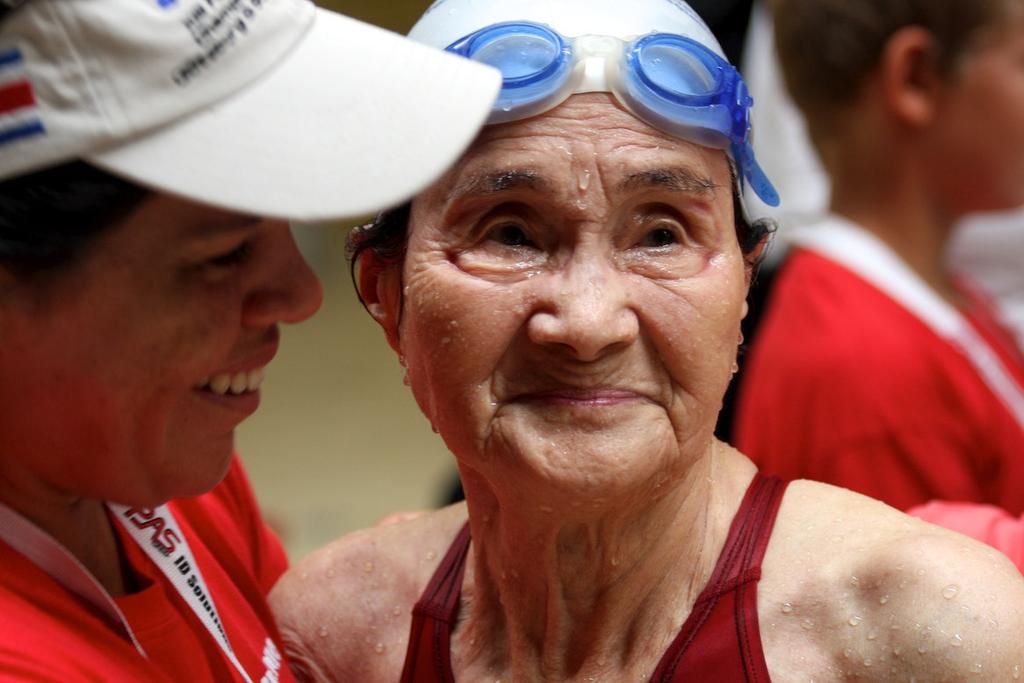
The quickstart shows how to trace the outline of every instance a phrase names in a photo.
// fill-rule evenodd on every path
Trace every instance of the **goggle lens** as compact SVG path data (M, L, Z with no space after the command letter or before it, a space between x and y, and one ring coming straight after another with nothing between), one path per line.
M544 27L525 24L507 24L497 26L488 31L477 34L464 48L463 54L469 58L496 68L502 73L506 87L527 87L549 78L561 69L566 49L561 37Z
M529 35L520 35L516 36L508 36L484 46L473 55L475 60L499 69L506 80L517 80L531 76L548 68L559 57L557 47L537 36Z
M676 45L668 43L653 43L641 47L637 52L637 64L653 86L679 97L706 96L714 92L718 85L717 80L700 58Z

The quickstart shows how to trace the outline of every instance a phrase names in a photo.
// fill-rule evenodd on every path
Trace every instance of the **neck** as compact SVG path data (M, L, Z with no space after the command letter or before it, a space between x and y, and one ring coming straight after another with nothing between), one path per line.
M954 215L937 203L923 180L927 175L912 168L913 160L902 156L890 146L890 154L884 160L871 157L870 150L864 159L853 156L833 159L828 168L833 181L832 212L856 223L879 238L891 249L926 283L944 299L955 305L961 303L946 263L946 252L958 216Z
M462 593L470 612L460 628L456 652L460 670L515 680L629 680L649 677L712 574L733 517L754 470L747 460L716 441L685 475L661 493L645 491L636 496L609 496L606 503L562 502L554 499L502 501L485 483L470 475L465 481L475 548ZM531 491L531 487L510 486L507 481L501 490Z
M126 579L118 541L103 502L80 498L57 491L20 473L8 472L0 472L0 501L27 519L59 543L80 562L113 597L127 593Z

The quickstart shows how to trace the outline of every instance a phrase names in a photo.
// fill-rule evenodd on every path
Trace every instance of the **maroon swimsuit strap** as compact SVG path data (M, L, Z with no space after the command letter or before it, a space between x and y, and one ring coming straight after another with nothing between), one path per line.
M456 537L421 597L414 607L410 638L400 683L455 683L450 660L450 638L457 616L461 588L470 542L470 529L468 521Z
M757 615L756 584L761 574L761 564L786 487L780 480L757 473L749 487L733 520L727 540L708 584L697 600L690 616L663 657L651 679L651 683L678 683L697 680L736 681L769 681L761 645ZM455 683L450 660L450 637L457 619L461 586L470 543L468 522L458 534L414 609L410 637L401 683Z
M757 582L761 576L761 565L787 485L777 478L756 474L734 518L726 541L710 580L696 601L689 617L665 654L651 679L651 683L678 683L697 680L765 682L770 681L761 643L757 607Z

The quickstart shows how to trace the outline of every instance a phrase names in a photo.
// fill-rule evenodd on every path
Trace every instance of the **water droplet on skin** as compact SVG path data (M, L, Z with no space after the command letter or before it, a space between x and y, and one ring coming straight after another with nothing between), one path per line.
M378 654L383 654L385 650L385 646L383 643L377 642L374 647L374 651Z
M928 650L926 646L922 644L917 648L917 652L920 654L926 654Z
M899 646L895 646L892 651L895 658L896 657L900 657L902 653L902 648Z
M1022 668L1020 664L1013 666L1012 672L1012 676L1014 680L1020 680L1022 673Z
M888 603L890 599L890 596L886 595L884 595L879 598L879 604L884 605Z
M302 572L300 575L300 580L305 581L307 580L309 576L307 572Z
M329 633L329 632L326 626L321 626L318 631L318 634L320 638L324 638L328 637Z
M859 587L860 583L860 579L857 576L853 575L855 576L851 576L849 584L854 587Z
M373 573L374 569L375 569L374 564L373 562L366 562L363 568L365 573L370 574L368 573Z
M917 571L917 575L922 577L925 576L926 572L926 570L924 569L920 569Z
M435 551L432 550L427 552L426 557L427 561L433 561L437 556Z
M806 619L801 622L801 627L805 630L811 630L815 628L815 622L811 619Z
M959 591L959 587L956 585L950 585L945 587L942 591L942 597L947 600L951 600L957 595Z
M792 604L787 602L783 604L781 609L783 613L788 614L792 613L794 608Z
M953 647L961 647L963 644L963 638L958 634L954 634L950 642Z
M578 186L581 191L585 191L589 188L591 180L591 173L589 170L585 170L579 175L578 180Z
M853 615L848 619L848 624L853 627L859 626L862 621L862 617L858 615Z
M396 617L400 616L403 612L403 610L401 606L395 606L392 611L393 616L397 616Z
M871 667L873 663L873 659L868 658L863 661L864 666L867 667Z
M980 663L975 663L972 668L972 672L975 673L982 673L983 669L983 665Z
M847 659L851 659L853 655L853 651L850 649L845 649L844 652L844 657Z
M873 641L877 639L877 635L878 634L873 631L868 634L867 638L869 641Z

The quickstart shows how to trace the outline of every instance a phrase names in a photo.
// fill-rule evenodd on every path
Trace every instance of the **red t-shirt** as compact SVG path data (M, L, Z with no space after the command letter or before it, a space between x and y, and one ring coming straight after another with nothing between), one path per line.
M766 472L788 479L807 478L850 488L904 509L936 499L993 503L1017 515L1024 511L1024 431L959 349L942 338L906 308L847 268L814 252L796 248L780 275L763 323L746 362L746 374L739 393L736 426L736 444ZM1004 342L1003 333L980 302L964 314L1024 386L1024 366L1016 349Z
M116 525L130 566L144 586L139 592L114 599L149 658L143 658L125 636L34 564L5 543L0 541L0 681L42 681L64 683L81 681L198 683L242 680L214 640L176 590L136 544ZM254 683L294 682L279 653L285 651L264 598L288 563L278 540L262 522L245 474L236 458L226 479L213 491L197 498L175 501L169 505L185 535L209 589L233 649Z

